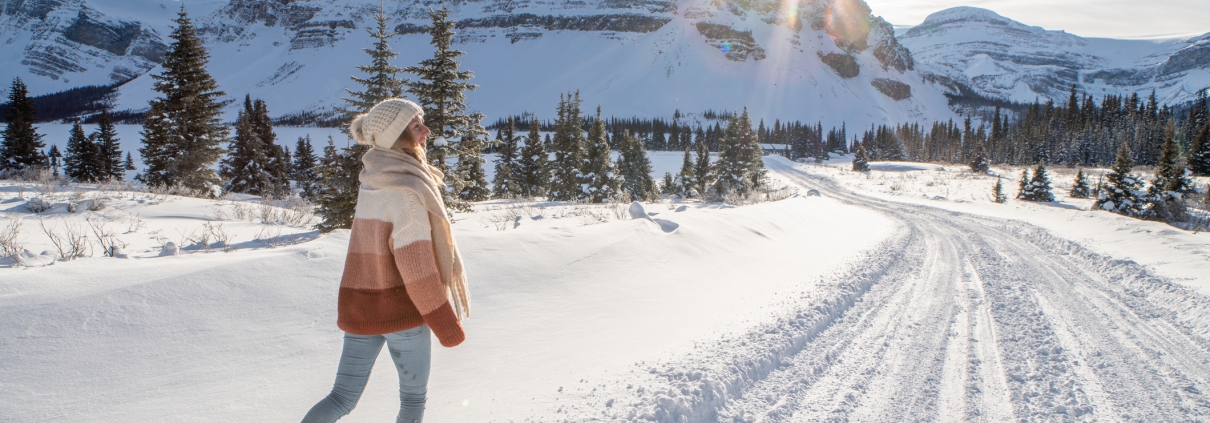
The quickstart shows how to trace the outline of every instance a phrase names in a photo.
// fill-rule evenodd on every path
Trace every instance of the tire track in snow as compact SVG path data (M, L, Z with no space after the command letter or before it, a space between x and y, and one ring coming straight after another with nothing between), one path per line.
M818 188L839 201L880 211L902 223L898 233L846 272L839 272L781 317L745 333L726 336L687 355L648 367L626 387L602 385L579 404L567 404L567 421L736 422L865 421L1152 420L1169 421L1206 420L1210 410L1210 298L1152 275L1136 263L1103 257L1028 224L979 217L924 206L886 202L856 195L828 180L770 161L770 169L805 187Z

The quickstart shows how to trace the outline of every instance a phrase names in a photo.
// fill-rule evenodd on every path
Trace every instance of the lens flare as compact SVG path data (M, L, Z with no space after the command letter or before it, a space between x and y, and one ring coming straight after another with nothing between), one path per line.
M730 52L732 48L731 43L728 41L724 41L720 46L720 50L725 54Z
M468 407L470 402L469 399L464 399L462 402L462 406L464 407Z
M799 19L798 0L783 0L784 6L783 7L787 22L790 27L797 27Z

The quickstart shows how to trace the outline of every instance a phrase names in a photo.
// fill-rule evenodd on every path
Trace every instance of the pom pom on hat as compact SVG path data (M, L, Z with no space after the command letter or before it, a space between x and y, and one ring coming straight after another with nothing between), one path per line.
M401 99L388 99L377 104L366 113L357 116L350 125L350 131L358 144L375 146L390 149L414 117L423 116L423 109L412 101Z

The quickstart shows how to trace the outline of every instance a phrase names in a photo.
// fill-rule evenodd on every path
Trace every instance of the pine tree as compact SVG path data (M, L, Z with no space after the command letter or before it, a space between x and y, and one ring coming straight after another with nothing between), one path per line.
M316 172L317 162L310 136L308 136L298 138L295 150L294 159L291 167L292 177L296 182L298 187L301 191L300 196L305 199L312 200L317 190L317 184L318 176Z
M443 137L447 140L461 139L465 131L476 130L483 117L467 113L465 102L465 92L475 90L478 85L467 83L473 76L473 72L459 70L460 64L458 59L466 53L453 49L452 44L454 22L448 19L449 10L444 8L428 12L432 22L429 32L432 38L431 43L436 49L433 57L420 62L417 66L406 67L403 71L416 75L418 80L409 83L408 91L413 94L424 109L426 125L432 130L432 137ZM445 158L453 146L429 143L429 158L442 170L446 169Z
M593 122L588 136L583 164L581 168L585 187L584 199L591 203L600 203L609 202L617 198L620 184L613 160L610 155L611 150L606 138L604 122L601 118L601 110L598 106L596 113L596 118Z
M552 174L549 189L549 195L553 201L578 201L584 196L581 168L584 158L584 146L586 142L580 124L581 120L580 111L580 101L578 91L573 97L570 92L565 99L561 94L558 108L552 147L554 151L554 160L550 163Z
M1087 198L1091 195L1091 188L1087 181L1085 174L1084 174L1080 168L1077 173L1076 177L1069 195L1073 198L1078 198L1082 199Z
M91 138L86 136L79 122L75 122L71 128L66 150L66 156L64 160L64 173L69 179L80 182L95 182L98 178L99 170L97 166L98 148Z
M531 117L528 137L517 161L519 172L517 179L519 181L520 195L531 198L546 194L546 186L549 179L548 156L540 132L540 124L536 117Z
M349 154L347 150L343 153L337 151L333 139L329 137L328 144L324 150L324 156L317 171L322 186L316 196L316 214L323 217L322 221L316 224L315 228L325 233L338 229L347 229L351 228L357 200L359 181L359 172L352 172L348 170L360 165L360 156Z
M852 164L852 170L859 172L869 172L870 168L868 162L867 154L863 145L859 145L854 154L854 158Z
M45 147L43 140L43 135L37 133L33 125L37 113L32 98L28 97L28 91L26 86L19 78L15 78L10 89L7 103L8 107L4 120L8 122L3 134L4 139L0 147L0 170L21 170L39 166L44 162L40 157L39 150Z
M500 145L497 152L497 160L495 168L495 176L493 180L493 195L498 198L514 198L522 195L521 188L518 178L520 174L517 160L518 150L518 138L515 133L515 120L510 116L500 134Z
M1194 175L1203 176L1210 176L1210 121L1194 131L1193 137L1190 141L1190 147L1187 161L1189 169Z
M289 158L289 152L283 147L276 144L276 135L273 129L266 102L258 98L253 104L249 119L266 160L264 168L269 182L262 195L281 196L287 194L290 186L289 181L291 164Z
M717 179L714 185L715 194L720 198L729 193L736 192L742 192L746 173L745 164L746 154L739 142L740 127L739 117L732 113L729 118L727 127L719 140L719 157L715 165Z
M696 159L694 164L692 177L694 194L698 196L704 196L709 186L714 183L715 177L712 173L712 166L708 149L701 131L699 128L697 142L695 147Z
M1030 177L1028 168L1022 171L1022 175L1018 185L1018 192L1016 198L1019 199L1025 199L1029 193L1030 189Z
M221 104L218 100L225 95L205 69L209 57L201 43L183 5L175 28L170 37L173 41L161 65L164 70L160 75L154 75L155 89L161 96L150 101L150 108L143 125L143 146L140 150L147 168L138 179L149 185L173 186L180 185L195 189L209 189L220 181L212 166L222 156L222 144L227 141L228 129L221 121Z
M1142 183L1138 178L1130 174L1133 164L1131 151L1126 144L1122 144L1118 151L1116 160L1111 172L1107 176L1108 181L1099 188L1099 195L1093 207L1132 217L1140 216L1145 205L1143 198L1147 195L1142 189Z
M460 211L471 211L470 202L487 200L491 193L486 180L483 168L485 162L482 152L486 144L486 137L490 135L486 130L481 131L464 131L457 147L457 155L458 159L454 174L455 179L453 187L458 199L463 201L448 205L450 209Z
M1028 184L1023 191L1022 199L1029 201L1040 202L1054 202L1054 197L1051 191L1051 184L1044 164L1039 164Z
M987 158L982 145L976 145L976 146L972 154L972 159L970 166L972 172L981 173L987 173L989 170L989 166ZM998 125L996 125L995 131L998 131Z
M1174 138L1170 136L1164 142L1155 173L1156 178L1150 189L1150 194L1158 200L1165 199L1195 192L1193 181L1185 175L1185 165L1179 161L1179 152Z
M53 145L47 155L50 161L50 165L53 171L53 175L58 178L59 174L59 168L61 165L61 159L63 156L57 146L58 145Z
M324 156L315 169L318 179L310 200L316 204L316 214L323 219L315 227L325 233L337 229L351 229L360 183L358 176L363 168L362 157L369 147L364 145L353 145L337 150L330 136L328 145L324 148ZM389 61L399 55L391 50L388 42L396 33L388 30L388 18L381 7L375 18L377 23L376 30L366 30L375 41L373 48L363 49L370 57L371 65L357 65L357 69L368 75L363 78L351 76L351 80L364 87L364 91L345 90L351 96L342 98L347 107L337 108L349 122L357 115L366 112L381 101L402 96L406 81L396 77L403 69L391 65ZM342 128L348 136L348 127L346 123Z
M663 179L660 184L659 193L665 195L676 195L678 190L677 186L677 182L671 172L665 172Z
M738 121L739 129L737 141L737 145L740 149L740 162L744 173L743 182L740 186L740 193L745 194L750 190L763 186L766 173L763 162L763 149L757 132L753 130L747 109L745 107Z
M260 138L263 134L258 130L256 120L256 111L250 96L246 96L244 109L239 112L234 135L228 148L228 155L222 162L220 168L220 176L227 181L224 186L225 191L258 195L268 195L273 189L273 180L269 171L270 159L266 153L265 144Z
M126 158L124 162L123 169L126 171L132 171L136 169L131 152L126 152Z
M993 188L993 201L996 203L1002 204L1006 202L1007 198L1003 191L1003 188L1001 178L997 178L996 183Z
M695 185L694 176L694 164L689 145L687 143L684 148L684 152L681 169L673 181L673 185L666 188L668 194L674 194L686 197L693 197L692 193Z
M104 109L100 116L98 130L89 136L94 139L97 150L96 161L98 165L97 176L98 180L112 179L122 181L125 176L122 153L120 149L120 141L117 137L116 129L112 122L108 109Z
M628 131L624 131L619 145L620 159L617 165L621 180L621 189L634 201L645 201L653 199L658 196L657 188L654 180L651 176L652 166L642 142L636 141ZM672 181L665 181L673 183L665 185L664 191L668 193L675 193L677 184ZM686 150L686 160L688 160L688 150Z

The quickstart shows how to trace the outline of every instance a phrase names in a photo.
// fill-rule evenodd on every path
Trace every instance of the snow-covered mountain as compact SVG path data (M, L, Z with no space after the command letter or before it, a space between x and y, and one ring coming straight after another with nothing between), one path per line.
M466 52L462 68L473 71L480 88L468 96L471 109L485 112L491 120L502 115L532 112L549 119L560 93L579 89L587 110L600 103L605 115L668 116L678 109L685 113L748 107L755 117L862 124L953 118L940 86L923 83L909 52L896 42L891 25L873 15L862 0L813 0L791 5L773 0L726 2L715 0L587 0L581 1L483 0L446 2L459 26L455 47ZM211 54L209 70L232 99L248 94L266 100L274 117L304 114L325 115L341 102L357 64L365 63L378 0L234 0L184 2ZM151 75L165 48L173 19L181 3L167 0L8 0L0 16L0 32L9 39L0 49L9 64L0 70L0 78L23 77L36 95L83 85L107 84L138 76L121 87L114 101L115 109L143 109L153 95ZM405 67L431 55L427 13L436 1L390 2L385 5L392 25L401 35L391 41L401 56L394 63Z
M1078 90L1094 95L1139 93L1146 97L1154 88L1161 102L1172 103L1190 100L1199 91L1210 87L1210 33L1192 38L1157 40L1126 40L1082 37L1061 31L1052 31L1014 21L989 10L970 7L956 7L932 14L921 24L902 32L898 38L912 53L923 73L935 80L956 90L963 85L984 96L1021 102L1031 102L1038 98L1066 102L1071 85L1076 85Z

